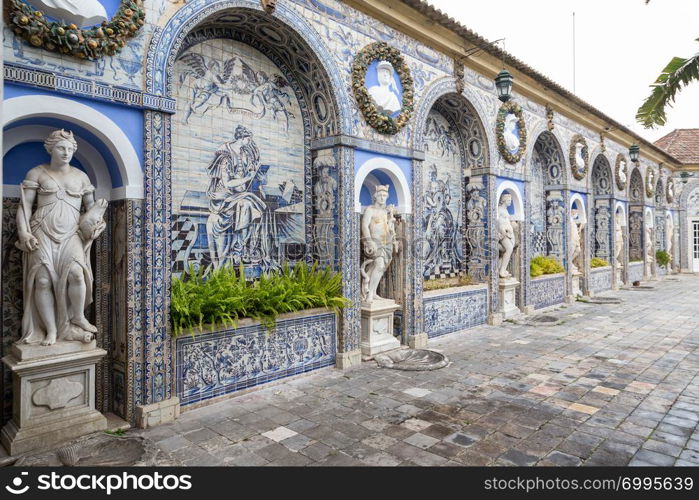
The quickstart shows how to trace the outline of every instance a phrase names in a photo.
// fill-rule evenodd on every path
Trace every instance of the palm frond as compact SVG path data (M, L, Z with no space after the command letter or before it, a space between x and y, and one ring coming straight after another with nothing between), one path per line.
M639 108L636 115L636 120L646 128L653 128L657 125L662 127L666 122L666 107L672 107L677 93L680 89L693 81L699 81L699 52L687 59L674 57L667 65L651 87L654 89Z

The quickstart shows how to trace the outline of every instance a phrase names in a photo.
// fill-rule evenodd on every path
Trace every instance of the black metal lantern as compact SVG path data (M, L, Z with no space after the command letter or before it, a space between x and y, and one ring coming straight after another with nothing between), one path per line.
M639 145L634 143L629 148L629 154L631 161L635 163L639 161L640 153L640 149Z
M503 69L495 78L495 82L497 90L499 100L503 102L507 102L511 97L511 93L513 81L513 77L507 70Z
M689 172L685 171L681 171L680 175L682 182L682 183L686 184L691 176Z

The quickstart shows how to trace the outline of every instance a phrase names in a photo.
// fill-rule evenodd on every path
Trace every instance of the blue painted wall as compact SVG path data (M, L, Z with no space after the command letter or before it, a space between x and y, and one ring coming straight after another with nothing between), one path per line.
M43 144L39 142L27 142L14 147L3 157L4 174L3 181L5 185L19 185L23 180L28 170L38 165L50 162L50 157L44 148ZM71 161L71 165L85 172L86 172L83 166L76 157Z
M53 96L72 100L88 106L103 114L115 123L124 133L133 146L142 168L143 164L143 111L125 106L97 101L84 98L67 96L59 93L6 83L4 89L6 100L16 97L31 95ZM25 125L43 125L55 128L63 128L71 130L80 137L97 149L106 162L112 182L112 187L122 187L123 183L116 161L109 149L91 132L66 120L51 118L30 118L13 122L6 130ZM23 179L27 171L35 165L44 161L36 162L44 152L43 145L38 152L29 147L21 148L13 148L13 155L11 159L6 156L4 164L4 183L13 184L12 180Z

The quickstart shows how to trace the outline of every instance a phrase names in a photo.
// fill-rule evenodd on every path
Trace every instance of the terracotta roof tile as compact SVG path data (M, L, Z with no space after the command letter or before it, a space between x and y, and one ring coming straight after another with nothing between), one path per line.
M654 144L664 150L682 163L699 163L699 128L693 129L677 129L657 140Z

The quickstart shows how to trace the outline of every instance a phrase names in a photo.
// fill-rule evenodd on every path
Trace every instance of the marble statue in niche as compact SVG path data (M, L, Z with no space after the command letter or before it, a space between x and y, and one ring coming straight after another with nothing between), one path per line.
M649 170L648 172L647 189L649 193L653 192L655 186L654 184L655 176L653 170Z
M512 154L516 154L520 146L519 128L518 117L513 113L508 113L505 119L503 134L503 136L507 150Z
M667 189L667 200L671 203L673 202L675 197L674 187L674 183L671 178L668 180Z
M646 223L644 229L644 235L645 257L646 266L650 269L650 266L654 261L655 256L653 240L652 227L652 222L648 222L653 219L646 217ZM646 273L650 276L650 270Z
M578 174L582 174L585 170L586 166L584 157L583 153L586 148L585 144L579 142L575 143L575 151L574 155L575 159L575 168Z
M66 24L75 24L78 28L96 25L108 20L108 16L104 7L98 0L28 0L29 4L50 17L62 21Z
M376 78L378 83L376 85L368 86L367 91L374 101L379 112L383 112L389 115L399 112L402 107L401 98L401 94L396 84L394 76L394 69L391 63L387 61L379 61L376 67Z
M16 246L23 251L23 275L24 309L20 343L50 345L58 340L91 342L98 329L85 318L85 309L92 301L93 277L90 261L90 251L93 241L104 231L106 224L103 219L107 206L107 200L94 200L94 187L85 173L69 164L78 145L70 131L56 130L46 138L44 145L51 158L50 163L39 165L31 169L20 186L21 200L17 215L19 241ZM81 208L86 209L81 216Z
M623 225L623 214L621 211L617 211L615 215L614 235L615 255L615 261L617 267L623 265L619 259L624 246Z
M380 281L392 261L393 256L398 250L398 244L395 227L396 221L396 207L392 205L387 206L386 202L389 196L389 185L378 185L373 196L374 203L366 208L361 220L361 233L363 246L364 260L361 266L361 274L362 278L361 289L362 302L369 305L377 299L382 299L377 294L377 289Z
M425 258L424 269L424 275L439 274L443 271L454 272L459 271L462 260L458 246L459 231L458 222L449 206L451 201L450 176L448 172L445 180L438 179L437 166L433 164L430 168L430 181L425 196L425 209L426 215L424 224L425 236L428 246L427 254Z
M620 160L619 165L618 175L621 185L624 186L626 185L626 163L624 160Z
M502 193L498 207L497 226L497 232L499 255L499 264L498 268L500 278L511 278L508 268L513 252L516 246L515 233L517 223L510 214L508 209L512 204L512 195L509 193Z
M585 227L585 223L582 218L579 209L574 206L571 209L570 232L570 237L571 255L570 264L572 273L575 274L580 272L579 268L583 267L582 260L582 233Z

